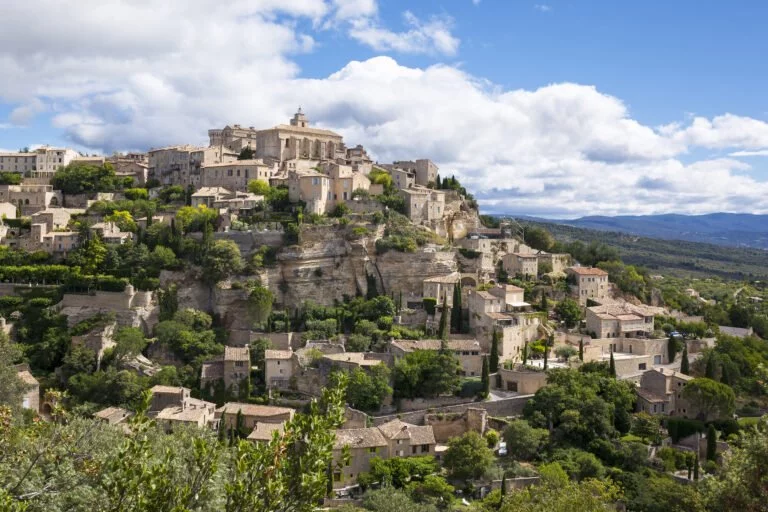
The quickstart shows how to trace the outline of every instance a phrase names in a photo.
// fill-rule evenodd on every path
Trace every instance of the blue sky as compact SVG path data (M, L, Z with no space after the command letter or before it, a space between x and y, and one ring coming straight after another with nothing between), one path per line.
M768 17L768 2L681 1L665 2L470 0L423 2L360 0L235 0L224 10L214 0L171 0L142 7L116 1L83 0L59 15L64 27L31 24L35 12L57 8L55 0L29 0L0 19L0 129L0 149L45 143L65 145L89 152L140 149L175 143L204 143L207 128L236 122L262 127L282 122L300 103L316 123L340 131L349 143L362 143L380 159L429 157L470 185L488 211L570 217L586 214L734 211L768 212L768 113L765 22ZM141 30L114 30L113 19Z

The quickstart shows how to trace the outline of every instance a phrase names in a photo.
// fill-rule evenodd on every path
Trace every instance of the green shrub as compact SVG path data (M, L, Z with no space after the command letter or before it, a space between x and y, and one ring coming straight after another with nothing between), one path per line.
M428 315L434 315L435 313L437 303L437 299L433 297L424 297L423 302L424 308Z

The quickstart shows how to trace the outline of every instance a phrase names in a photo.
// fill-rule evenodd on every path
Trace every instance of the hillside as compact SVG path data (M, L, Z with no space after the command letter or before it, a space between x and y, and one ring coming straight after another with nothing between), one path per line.
M735 214L729 213L715 213L695 216L673 214L638 216L618 216L614 217L598 216L588 216L573 220L553 221L558 223L582 228L629 233L647 237L674 240L682 240L728 246L749 247L768 249L768 215Z
M550 222L519 219L522 223L542 226L548 230L560 241L569 241L598 242L619 248L624 263L641 265L656 273L680 276L704 277L715 275L725 278L738 279L768 279L768 252L758 249L733 247L688 241L662 239L638 236L619 232L588 229Z

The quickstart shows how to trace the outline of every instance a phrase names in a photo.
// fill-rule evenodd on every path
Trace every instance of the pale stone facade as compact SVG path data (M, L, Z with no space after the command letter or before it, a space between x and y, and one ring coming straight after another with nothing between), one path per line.
M333 454L333 488L341 488L355 485L360 474L370 471L370 461L375 457L386 459L394 457L402 457L434 455L436 444L434 432L431 426L418 426L406 423L399 420L395 420L376 427L336 430ZM344 460L344 454L347 449L350 456L348 460Z
M452 352L458 359L462 369L462 374L466 376L480 376L482 372L482 361L485 353L482 349L480 343L475 339L453 339L446 342L448 350ZM395 340L390 343L390 351L396 360L403 357L408 353L419 350L427 350L436 351L440 349L442 345L441 340Z
M510 253L503 256L502 260L504 270L511 276L520 276L524 278L531 277L535 278L538 274L538 256L533 254Z
M9 202L20 208L23 216L28 216L52 206L62 206L62 195L60 191L54 191L52 185L42 184L22 184L20 185L0 185L0 202Z
M586 324L588 332L594 333L596 338L637 337L650 335L654 329L654 315L661 313L661 308L642 305L635 305L628 303L619 303L615 304L607 304L586 308Z
M445 193L438 190L429 189L425 187L411 187L413 188L399 190L399 194L404 198L405 202L406 215L413 222L417 224L434 220L441 219L445 212Z
M26 388L22 396L21 407L25 409L29 409L37 413L40 413L40 394L39 383L31 373L30 369L28 364L21 364L15 366L18 378L25 384Z
M571 267L565 270L570 280L573 282L572 289L576 294L580 305L586 306L588 299L602 300L609 297L610 289L608 279L608 273L599 268L585 267Z
M694 378L673 370L663 369L654 369L643 373L637 392L638 398L637 407L639 411L643 411L653 414L657 414L695 418L698 413L687 400L683 397L682 392L686 384Z
M163 425L166 430L172 430L175 425L183 424L201 427L216 427L216 407L214 403L192 398L188 388L157 385L150 389L152 396L152 400L149 413L150 417L154 417L159 424Z
M182 145L150 150L148 154L148 178L157 180L163 185L180 185L184 187L190 186L197 187L201 185L201 174L200 169L205 165L236 161L237 155L226 151L219 147L198 147L187 145Z
M306 116L300 109L291 120L289 125L279 125L269 129L257 131L255 135L256 143L255 156L267 163L277 163L282 169L285 162L293 160L334 161L338 158L346 159L346 149L344 148L342 136L332 131L310 127Z
M267 387L281 389L288 389L292 378L294 374L294 368L295 360L293 350L265 350L265 365L264 374Z
M55 173L59 169L66 166L72 161L80 157L76 151L66 148L56 148L48 146L42 146L34 150L28 152L6 153L0 153L0 172L14 172L23 174L28 177L49 180Z
M273 168L265 164L260 160L240 160L231 162L205 164L201 166L200 171L201 178L200 183L202 187L222 187L234 191L247 191L248 181L255 180L261 180L268 183L273 173Z
M243 419L243 425L246 429L251 430L255 428L257 424L262 423L280 424L291 420L295 414L295 410L291 408L262 405L244 403L230 402L217 409L216 416L219 421L219 428L223 428L228 429L237 427L237 416L239 412Z
M332 163L321 166L327 174L330 180L330 186L331 200L333 204L332 208L337 204L352 200L352 193L357 190L368 191L371 184L370 180L367 176L360 172L355 172L351 166Z
M509 392L516 392L523 395L534 394L541 388L545 386L547 381L547 374L542 370L537 370L519 365L515 365L513 369L498 368L498 384L497 388Z
M428 278L423 281L423 290L422 294L424 298L431 297L437 299L437 306L440 307L446 300L448 308L453 306L453 292L455 284L461 280L461 274L456 272L443 276L439 276Z
M223 382L224 389L232 393L236 394L240 393L243 382L249 377L251 368L250 363L250 355L248 347L237 347L225 346L224 354L218 360L207 361L202 364L201 371L201 379L200 388L205 389L210 386L215 386L219 381Z
M315 171L309 171L303 173L289 172L288 178L289 200L293 202L304 201L306 204L305 212L309 214L313 213L318 214L323 214L329 211L329 206L331 199L331 183L329 177L322 173Z
M428 159L418 159L414 161L397 161L393 162L392 167L411 172L414 177L416 185L426 186L435 183L439 169L435 163Z
M570 254L547 253L542 251L542 252L537 253L538 260L540 266L544 263L548 264L552 268L551 272L560 274L564 273L571 263L571 258Z

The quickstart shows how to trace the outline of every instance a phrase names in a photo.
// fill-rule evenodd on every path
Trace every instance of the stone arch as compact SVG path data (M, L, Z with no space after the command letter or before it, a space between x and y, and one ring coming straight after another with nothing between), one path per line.
M59 205L58 198L56 197L52 197L50 203L51 206L57 206Z
M27 205L31 204L30 203L29 199L28 198L24 200L24 204Z
M473 276L467 275L461 277L461 286L464 287L477 287L477 279Z

